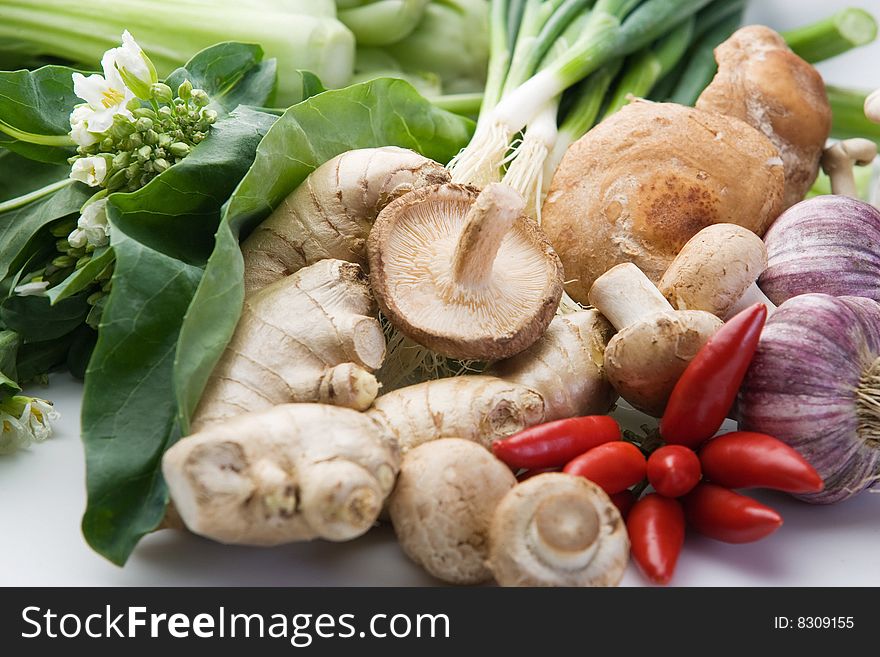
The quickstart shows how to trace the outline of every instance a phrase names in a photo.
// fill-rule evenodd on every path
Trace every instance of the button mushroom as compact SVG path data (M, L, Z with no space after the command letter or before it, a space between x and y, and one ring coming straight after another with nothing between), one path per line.
M629 539L620 513L605 493L596 485L585 479L559 473L548 473L529 478L507 493L495 510L489 533L489 567L501 586L616 586L622 578L629 557Z
M870 140L861 138L854 138L837 142L826 148L822 155L821 164L823 169L830 179L832 194L845 196L858 199L859 194L855 180L853 169L854 165L865 166L871 164L876 157L878 151L876 143Z
M782 209L783 167L778 151L764 135L737 119L674 104L634 101L598 125L569 149L555 175L543 208L542 226L562 261L568 281L566 291L579 303L585 303L593 281L614 265L632 261L656 283L686 241L707 225L724 222L738 224L761 235Z
M400 545L409 557L438 579L457 584L475 584L491 579L492 575L485 563L488 556L488 531L494 510L503 497L517 482L510 469L477 443L459 439L441 439L420 445L405 454L397 483L389 503L390 517Z
M371 285L383 312L397 329L416 342L442 355L462 359L493 360L511 356L533 345L553 318L562 292L563 266L537 224L523 215L524 200L513 189L501 184L490 184L481 192L466 186L449 184L423 188L398 198L381 212L368 239Z
M704 310L724 319L757 302L762 302L771 310L776 307L759 288L756 281L767 265L767 251L762 240L752 232L736 225L723 223L710 226L703 229L687 242L660 281L659 289L675 309L682 310Z
M696 102L697 108L739 118L766 135L778 149L784 163L785 176L784 209L802 200L816 178L823 149L831 128L831 110L822 78L815 68L792 52L782 37L769 27L754 25L741 28L716 48L715 54L719 67L718 73Z
M723 323L715 315L701 310L674 310L661 293L635 265L627 263L613 268L597 279L591 288L589 296L590 303L602 313L618 331L605 349L604 360L607 376L620 395L636 408L655 417L661 416L674 386L689 363L697 352Z

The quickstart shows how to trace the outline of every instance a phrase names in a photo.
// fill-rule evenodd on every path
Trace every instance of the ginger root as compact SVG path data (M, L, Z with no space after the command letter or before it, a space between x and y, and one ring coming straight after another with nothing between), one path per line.
M164 454L162 470L177 511L191 532L225 543L267 546L318 538L341 542L364 534L377 519L384 501L391 491L400 465L397 447L367 415L349 409L319 404L286 404L261 412L242 415L212 426L174 445Z
M474 441L488 448L496 440L545 421L545 402L541 395L528 387L490 376L475 375L439 379L401 388L378 397L366 415L374 419L396 439L403 453L423 443L442 438L459 438Z
M361 268L353 263L327 259L305 268L247 297L234 335L209 380L193 420L194 431L225 418L290 402L317 402L365 410L375 400L379 386L372 372L381 366L385 353L384 334L376 316L377 310Z
M443 166L410 150L394 147L351 150L330 160L316 169L266 220L262 222L242 244L245 269L245 290L251 293L322 259L333 258L366 265L366 239L379 212L392 201L410 191L426 186L448 182L449 174Z
M486 370L486 374L528 387L541 395L545 403L545 422L576 416L604 414L614 405L617 395L609 382L604 369L604 351L614 332L613 328L598 311L592 309L556 316L542 337L528 349L508 359L499 361Z

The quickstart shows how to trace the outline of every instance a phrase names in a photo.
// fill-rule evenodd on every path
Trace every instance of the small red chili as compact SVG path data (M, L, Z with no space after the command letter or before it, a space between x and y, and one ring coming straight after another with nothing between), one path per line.
M749 365L754 355L767 315L766 305L758 303L742 311L727 322L707 341L687 367L674 388L660 423L660 435L667 443L684 445L695 448L717 432L730 410Z
M627 528L630 539L633 559L648 578L655 583L666 584L671 580L683 545L685 534L685 518L679 501L656 494L649 494L637 502L629 513Z
M750 498L718 485L707 483L700 483L692 492L682 498L688 524L698 532L713 539L729 543L746 543L759 540L769 535L783 524L783 519L776 511Z
M636 502L636 498L632 491L627 489L611 495L609 496L612 502L617 508L623 518L626 522L628 515Z
M812 493L821 491L825 484L815 469L795 450L783 442L769 435L750 432L733 432L711 440L702 449L699 456L706 478L717 484L729 488L767 488L792 493Z
M644 479L646 470L646 460L641 451L631 443L618 441L606 443L592 449L569 462L562 471L566 473L587 478L592 481L610 495L623 491Z
M647 477L649 482L659 494L666 497L677 498L691 491L699 482L701 475L700 461L696 454L689 448L679 445L667 445L659 448L651 454L647 461Z
M560 420L528 428L502 440L492 443L492 450L496 457L510 467L532 469L562 466L578 456L604 443L621 440L620 427L614 419L608 416L585 416Z

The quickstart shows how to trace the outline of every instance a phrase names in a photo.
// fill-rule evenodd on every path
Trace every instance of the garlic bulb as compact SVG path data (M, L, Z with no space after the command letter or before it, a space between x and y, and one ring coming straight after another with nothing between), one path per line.
M844 196L827 195L811 198L795 205L779 216L765 235L764 239L768 254L768 266L758 281L761 289L774 303L779 304L797 295L811 293L862 296L880 301L880 210L864 202Z
M812 503L832 503L846 499L867 488L880 485L880 303L861 297L834 297L824 294L809 294L796 297L782 304L766 324L754 359L741 389L739 401L740 422L744 428L772 435L786 442L801 453L817 470L825 481L825 490L820 493L797 496Z

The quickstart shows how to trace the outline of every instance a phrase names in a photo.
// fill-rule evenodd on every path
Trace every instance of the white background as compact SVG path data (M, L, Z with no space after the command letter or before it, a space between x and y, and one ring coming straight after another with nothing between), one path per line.
M63 417L52 440L25 452L0 459L0 585L289 585L432 585L437 583L404 557L388 527L377 528L351 544L317 542L266 549L224 546L180 532L162 531L144 539L124 568L117 568L91 551L83 540L78 526L85 504L83 455L78 428L81 385L66 375L54 376L49 391L34 391L52 398ZM781 494L761 494L759 498L780 510L786 522L778 532L758 544L733 546L688 536L673 584L685 586L880 585L880 494L866 494L832 507L815 507L799 503ZM861 6L880 16L880 0L841 2L806 0L753 0L747 20L783 30L819 19L844 6ZM880 86L880 43L819 66L829 83L869 89ZM644 581L631 564L623 585L644 585Z

